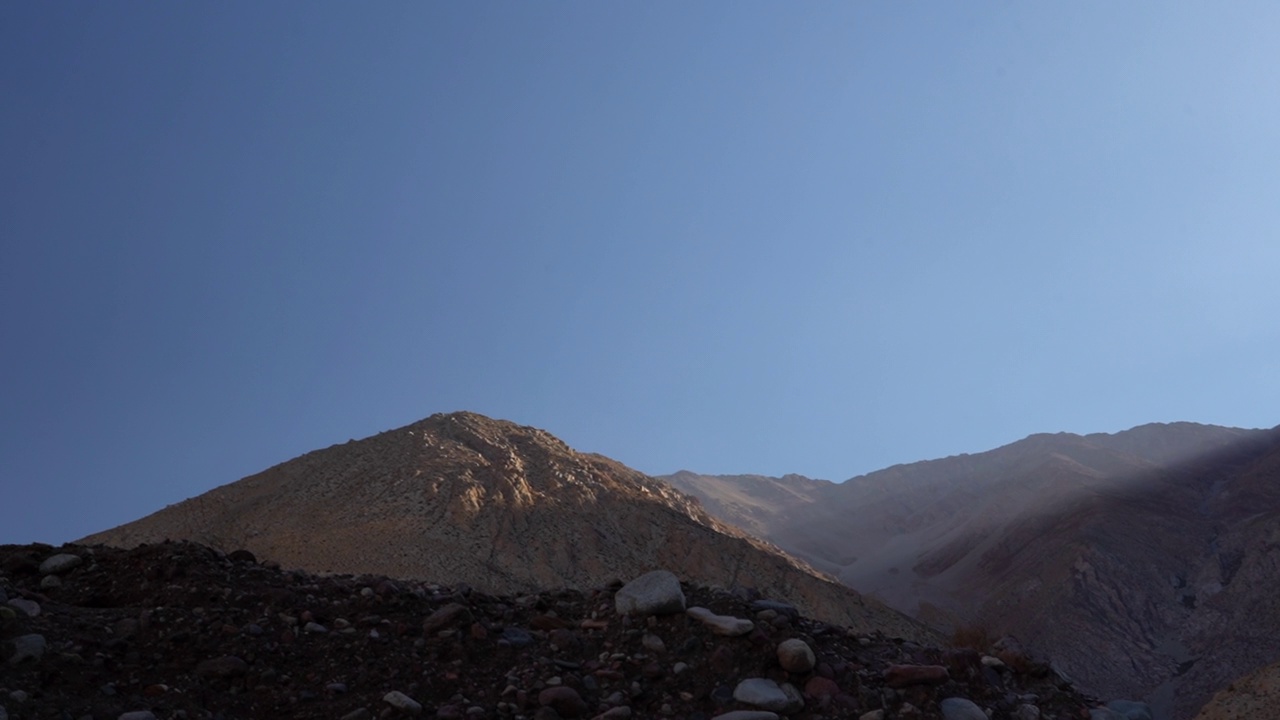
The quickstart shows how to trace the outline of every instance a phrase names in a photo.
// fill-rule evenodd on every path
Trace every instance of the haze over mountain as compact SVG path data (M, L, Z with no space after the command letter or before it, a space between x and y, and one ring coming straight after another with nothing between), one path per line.
M169 539L197 541L229 551L242 547L285 566L318 572L371 573L468 584L488 592L520 592L559 587L595 587L661 567L708 584L749 587L786 599L813 616L842 625L911 638L933 637L932 631L877 602L865 598L772 547L712 518L695 501L667 485L602 456L578 453L545 431L471 413L440 414L401 428L307 454L81 541L127 547Z
M1177 423L1145 425L1117 434L1042 434L987 452L892 467L838 484L798 477L702 476L683 471L664 479L699 498L713 515L755 532L845 582L922 619L942 623L978 623L1016 636L1034 650L1055 659L1072 676L1100 694L1142 691L1163 717L1189 717L1211 694L1241 674L1280 657L1280 601L1274 591L1280 579L1280 432Z

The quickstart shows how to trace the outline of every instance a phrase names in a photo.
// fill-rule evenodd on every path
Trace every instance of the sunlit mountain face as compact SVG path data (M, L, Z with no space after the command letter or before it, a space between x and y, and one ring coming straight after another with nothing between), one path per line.
M265 560L312 572L371 573L444 582L463 582L485 592L516 593L556 587L590 588L659 568L722 587L751 587L786 598L812 615L840 625L879 630L905 638L935 637L930 629L708 514L696 501L668 485L603 456L576 452L546 431L472 413L439 414L410 425L307 454L121 526L85 538L82 542L130 547L166 539L198 541L228 551L243 547Z
M1242 673L1280 657L1272 638L1280 631L1280 602L1272 591L1280 581L1280 432L1179 423L1146 425L1116 434L1042 434L987 452L893 467L836 484L795 477L701 476L686 471L664 479L700 498L712 515L755 532L820 569L919 618L945 626L980 624L996 634L1011 634L1038 653L1054 658L1066 673L1102 695L1144 692L1162 717L1189 717L1212 693Z

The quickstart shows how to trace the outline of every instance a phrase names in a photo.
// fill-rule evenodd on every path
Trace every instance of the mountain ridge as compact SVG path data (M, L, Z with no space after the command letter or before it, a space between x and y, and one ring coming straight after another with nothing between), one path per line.
M1280 459L1270 457L1280 445L1278 430L1251 430L1186 423L1147 424L1119 433L1039 433L993 450L895 466L823 487L811 503L795 503L773 517L759 512L741 520L732 516L738 507L714 495L716 486L734 483L729 477L700 480L692 473L673 479L674 485L701 498L708 510L729 522L748 522L782 548L911 615L937 623L990 625L994 632L1012 632L1036 651L1060 661L1092 690L1104 695L1121 687L1144 688L1165 717L1187 717L1217 688L1268 658L1261 642L1220 643L1211 634L1231 630L1230 617L1243 618L1242 606L1280 631L1280 612L1238 580L1240 567L1250 567L1251 578L1280 582L1280 573L1266 548L1280 499L1269 478L1280 476ZM754 478L736 487L742 493L763 481Z
M933 630L856 592L772 546L712 517L693 499L663 483L599 454L579 453L544 430L463 412L436 415L400 428L311 452L113 529L89 535L79 542L127 547L169 539L198 541L227 551L244 548L265 559L312 572L366 572L423 579L446 578L492 592L519 592L548 587L592 587L619 577L659 568L724 587L746 586L790 598L812 616L852 627L879 628L907 637L933 637Z

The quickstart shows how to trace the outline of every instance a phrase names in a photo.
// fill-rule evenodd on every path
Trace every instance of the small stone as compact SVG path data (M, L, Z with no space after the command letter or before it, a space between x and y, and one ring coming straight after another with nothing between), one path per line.
M420 714L422 711L422 705L400 691L390 691L383 697L383 701L397 710L411 714Z
M469 623L473 620L470 610L464 605L457 603L449 603L438 609L425 619L423 623L423 630L424 636L430 636L441 630L456 624Z
M521 628L512 626L509 626L504 628L501 634L501 642L517 647L529 645L533 642L533 636L527 631Z
M245 549L237 549L228 554L228 558L231 562L246 564L257 564L257 557L251 552Z
M195 673L201 677L214 678L226 678L242 675L248 671L248 664L241 658L234 656L224 656L219 658L206 660L197 665Z
M860 715L858 720L884 720L885 713L883 709L876 709Z
M713 633L726 636L739 636L747 634L754 630L754 623L749 620L728 616L718 615L705 608L699 607L693 607L686 611L687 615L698 620L711 629Z
M304 632L320 634L328 633L328 629L322 625L314 622L307 622L304 628Z
M9 693L9 698L15 702L20 704L26 701L30 696L24 691L20 690L16 690Z
M21 598L13 598L8 601L8 605L22 612L30 617L37 617L41 614L41 609L39 604L33 601Z
M804 688L804 695L814 698L828 697L836 695L840 693L839 685L833 680L819 676L814 676L808 680Z
M632 711L630 707L626 705L612 708L596 716L593 720L624 720L632 716Z
M731 649L724 645L719 645L711 654L708 661L709 666L713 673L722 676L728 675L733 672L735 665L735 658Z
M677 662L672 669L672 674L678 675L688 670L688 664L683 662Z
M788 639L779 644L776 652L779 663L787 672L806 673L813 669L816 659L813 651L804 641L797 639Z
M963 698L954 697L945 699L939 704L944 720L988 720L987 714L977 705L970 700Z
M643 647L653 653L661 653L665 652L665 644L661 638L654 634L648 633L643 636L642 641Z
M1014 714L1014 720L1040 720L1041 714L1039 708L1034 705L1028 704L1020 704L1017 708Z
M981 656L981 664L984 666L999 670L1006 667L1005 663L997 657L987 655Z
M123 713L118 716L118 720L156 720L156 716L150 711L132 711Z
M83 559L75 554L64 553L52 556L47 559L40 565L39 570L42 575L54 574L61 573L79 566L83 563Z
M565 718L577 718L587 712L588 706L575 689L565 686L549 687L541 691L538 696L539 705L553 709L561 716Z
M626 584L615 593L615 611L621 615L654 615L678 613L685 610L686 600L677 577L671 572L664 570L655 570L639 577Z
M58 576L51 574L42 578L40 585L42 590L49 590L61 587L62 582Z
M712 720L780 720L777 713L766 711L737 710L715 716Z
M733 697L737 701L774 711L782 711L790 705L790 698L775 681L762 678L752 678L741 681L734 690Z
M362 707L355 710L342 716L339 720L368 720L373 716L367 708Z
M40 660L47 648L47 642L43 635L36 634L29 634L16 637L9 641L11 648L8 659L10 665L16 665L26 660Z
M943 666L927 665L891 665L884 672L885 684L892 688L900 688L918 685L939 685L950 680L947 668Z

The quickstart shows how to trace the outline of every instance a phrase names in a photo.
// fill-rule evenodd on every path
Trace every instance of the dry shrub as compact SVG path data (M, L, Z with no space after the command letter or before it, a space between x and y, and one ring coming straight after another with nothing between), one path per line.
M993 642L991 634L985 626L976 624L958 625L952 634L950 644L956 648L967 648L982 652L986 652Z

